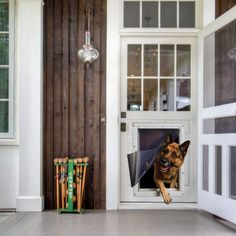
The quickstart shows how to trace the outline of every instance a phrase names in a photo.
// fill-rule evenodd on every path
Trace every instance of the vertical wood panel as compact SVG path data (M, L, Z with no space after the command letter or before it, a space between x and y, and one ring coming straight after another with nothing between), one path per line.
M106 50L106 0L101 0L95 1L83 0L79 1L75 0L66 1L48 0L45 3L45 21L44 48L45 46L44 63L45 72L44 81L44 160L44 185L45 203L46 209L55 208L53 161L54 157L68 156L72 158L79 156L86 156L90 157L90 161L88 171L86 178L85 203L85 208L105 209L105 132L106 127L105 124L100 122L101 116L105 117L106 105L106 80L105 76ZM91 23L92 43L100 51L100 58L87 68L77 57L77 51L84 45L84 32L87 25L84 13L84 8L89 1L96 11Z
M106 104L106 42L106 29L107 22L106 13L106 1L100 1L100 9L101 21L100 23L102 27L100 27L100 89L100 99L101 104ZM105 209L106 207L106 175L103 173L106 173L106 123L104 122L100 122L100 176L100 200L101 204L100 208ZM105 105L101 105L100 110L100 119L103 118L107 119L106 118L106 107Z
M82 61L78 60L78 112L78 117L77 121L79 133L78 134L78 155L83 156L85 155L84 148L85 139L84 141L85 128L85 103L84 105L85 98L84 85L85 87L84 78L84 65ZM83 0L79 1L79 17L78 15L79 21L78 44L78 49L82 48L82 47L84 43L84 29L85 21L84 14L85 2L86 1Z
M43 149L44 157L44 166L43 164L44 172L43 170L44 176L44 183L45 203L45 208L50 209L54 207L52 199L54 199L54 186L53 182L54 180L54 176L52 158L54 154L53 151L53 128L54 130L53 121L53 88L53 57L54 51L53 53L54 36L53 32L54 26L54 11L53 6L55 2L51 1L47 3L47 7L44 12L44 23L45 35L48 35L44 39L44 151Z
M216 7L215 12L216 18L223 14L234 6L236 5L236 0L215 0L215 5Z
M54 156L59 157L63 155L62 148L62 140L63 136L62 129L63 125L62 120L62 65L63 67L62 60L63 55L62 52L62 11L62 1L59 1L55 0L54 3L54 45L53 43L54 51L53 55L54 63L53 71L54 75L53 86L54 91L53 96L54 94L54 102L53 106L54 112L53 114L54 118L54 152Z
M63 70L62 75L62 145L63 151L62 155L64 156L68 155L69 151L69 96L68 98L69 90L69 30L68 32L69 24L69 5L67 4L67 0L63 0L63 13L62 34L62 41L63 39L62 46L62 58L63 62L62 69Z

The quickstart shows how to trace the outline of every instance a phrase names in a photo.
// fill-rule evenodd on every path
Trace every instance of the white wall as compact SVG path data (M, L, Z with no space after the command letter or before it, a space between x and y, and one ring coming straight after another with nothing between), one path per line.
M15 54L16 58L15 69L16 96L15 103L15 114L16 120L15 125L16 131L16 140L0 140L0 187L1 191L0 198L0 208L16 208L17 211L43 211L42 181L42 117L43 113L42 106L42 87L43 75L42 71L43 59L42 55L43 49L43 39L42 35L43 17L43 1L39 0L16 0L16 15ZM5 145L7 142L8 146Z
M16 208L17 183L18 171L18 164L19 150L18 146L0 146L0 199L0 209L7 209Z

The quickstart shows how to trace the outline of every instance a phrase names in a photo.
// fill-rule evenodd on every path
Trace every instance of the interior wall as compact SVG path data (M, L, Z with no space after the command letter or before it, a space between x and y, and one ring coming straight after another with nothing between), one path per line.
M69 156L69 158L88 156L90 159L86 178L85 191L85 208L100 209L105 208L106 198L105 172L106 168L105 149L105 138L106 124L100 120L106 117L106 78L105 74L106 68L106 0L87 1L67 0L58 1L54 0L45 0L44 31L44 140L44 183L45 209L55 208L55 193L54 189L55 173L53 162L54 158ZM84 33L87 28L87 20L83 11L89 2L94 9L95 13L91 20L91 29L92 43L96 49L100 52L100 57L87 68L77 57L77 51L84 45Z

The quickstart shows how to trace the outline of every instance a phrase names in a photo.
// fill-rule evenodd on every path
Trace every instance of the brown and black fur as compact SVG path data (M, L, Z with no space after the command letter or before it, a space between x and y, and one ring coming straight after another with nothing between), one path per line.
M165 203L167 204L171 203L172 199L167 190L165 186L165 184L169 184L171 189L176 187L179 170L184 161L190 142L189 140L185 142L180 145L174 142L171 135L169 135L166 140L164 144L162 149L158 155L154 163L154 180L162 195Z

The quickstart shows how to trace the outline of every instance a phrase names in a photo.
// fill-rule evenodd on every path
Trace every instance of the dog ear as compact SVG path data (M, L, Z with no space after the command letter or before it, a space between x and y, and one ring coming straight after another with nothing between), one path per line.
M168 144L172 143L173 142L173 138L171 134L168 134L165 140L165 143Z
M186 141L180 145L180 149L183 157L185 157L186 154L189 146L190 145L190 141L188 141L190 140Z

